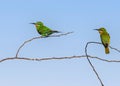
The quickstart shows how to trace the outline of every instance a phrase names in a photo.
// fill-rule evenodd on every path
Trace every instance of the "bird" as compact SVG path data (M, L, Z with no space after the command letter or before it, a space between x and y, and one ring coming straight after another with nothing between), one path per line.
M39 21L35 22L37 23L31 23L29 24L34 24L38 33L43 37L47 37L54 33L60 33L60 31L53 30L43 24L43 22Z
M102 27L98 29L93 29L98 31L100 35L101 41L105 49L105 53L108 54L110 53L109 48L110 40L110 36L106 29L103 27Z

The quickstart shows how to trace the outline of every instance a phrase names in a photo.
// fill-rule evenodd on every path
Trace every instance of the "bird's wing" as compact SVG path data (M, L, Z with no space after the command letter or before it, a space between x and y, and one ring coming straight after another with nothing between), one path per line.
M102 34L101 36L101 40L104 46L107 47L108 47L108 46L110 43L110 37L108 33L106 34Z
M46 32L52 31L49 27L45 26L43 27Z

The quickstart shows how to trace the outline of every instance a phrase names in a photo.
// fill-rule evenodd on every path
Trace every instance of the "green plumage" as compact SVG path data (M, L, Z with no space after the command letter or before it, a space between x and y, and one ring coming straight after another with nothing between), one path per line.
M110 41L110 37L108 33L104 33L100 35L101 39L102 42L105 47L107 47L108 46Z
M99 31L101 40L102 43L105 48L105 53L108 54L109 54L110 51L109 50L110 38L109 34L106 30L106 29L102 27L103 28L95 29Z
M34 24L36 27L38 33L44 37L48 37L50 35L54 33L59 33L59 31L52 30L46 26L41 22L39 21L40 22L32 23L30 24Z

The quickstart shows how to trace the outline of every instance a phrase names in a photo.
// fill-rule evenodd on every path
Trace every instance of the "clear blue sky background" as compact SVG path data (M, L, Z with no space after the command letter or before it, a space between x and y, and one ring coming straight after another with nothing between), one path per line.
M111 36L111 46L115 47L120 49L120 20L120 0L99 0L101 1L95 0L4 0L0 2L0 38L1 42L0 47L0 59L8 57L14 57L18 48L24 41L29 39L40 35L36 31L34 26L28 23L39 21L42 21L47 26L55 30L58 30L64 32L74 31L74 33L69 35L57 38L53 38L41 39L35 40L25 46L24 47L19 54L19 56L24 57L51 57L55 56L58 57L63 56L84 55L84 47L88 41L96 41L100 42L99 36L98 32L92 30L101 27L105 27ZM81 59L61 60L44 61L40 62L30 61L22 61L18 60L10 61L6 61L0 64L0 85L3 86L100 86L100 84L88 63L85 57ZM120 86L120 63L108 63L104 62L94 59L92 62L95 66L101 78L106 86ZM89 54L95 56L107 59L115 59L120 60L120 54L112 50L109 55L104 54L104 50L103 46L99 45L89 45Z

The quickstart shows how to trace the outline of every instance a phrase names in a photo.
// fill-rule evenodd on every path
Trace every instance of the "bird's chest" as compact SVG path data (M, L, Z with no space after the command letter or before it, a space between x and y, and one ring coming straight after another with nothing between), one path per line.
M108 34L104 34L100 35L101 37L101 41L105 43L109 43L109 38Z

